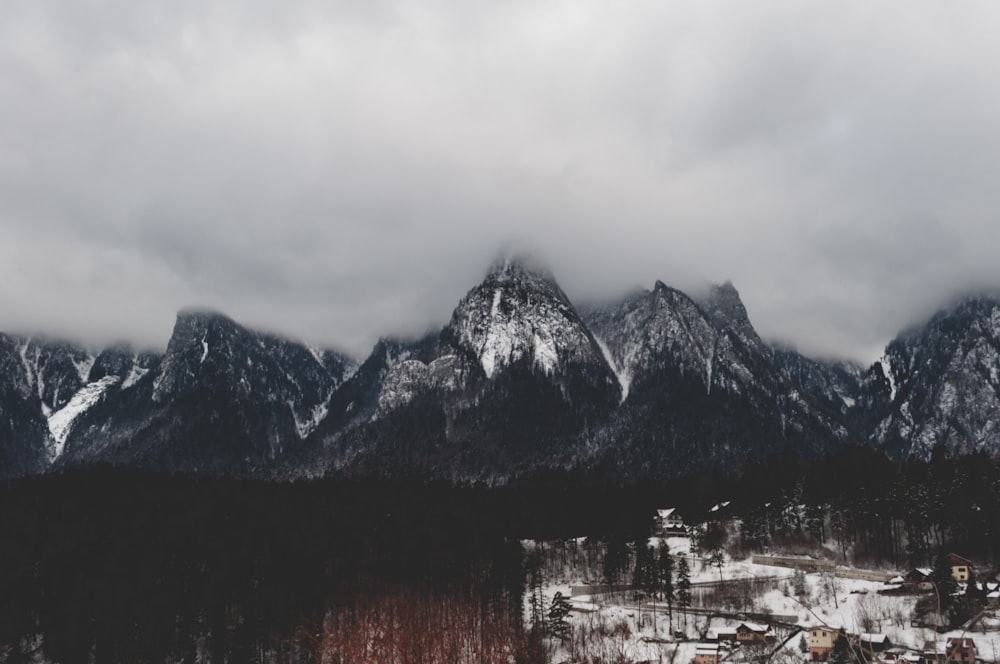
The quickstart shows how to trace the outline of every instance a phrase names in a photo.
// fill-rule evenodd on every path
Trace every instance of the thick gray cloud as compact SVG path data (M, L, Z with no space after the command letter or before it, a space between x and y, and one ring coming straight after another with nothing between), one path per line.
M10 0L0 28L0 329L43 328L98 342L120 337L163 347L177 310L190 304L217 308L246 323L364 354L379 334L420 332L443 321L501 248L513 243L541 254L574 300L603 298L658 279L691 291L729 278L737 285L761 334L794 343L805 352L872 360L889 338L965 289L1000 285L999 227L1000 115L1000 10L987 2L955 5L918 1L824 5L798 2L682 3L555 0L504 2L198 2Z

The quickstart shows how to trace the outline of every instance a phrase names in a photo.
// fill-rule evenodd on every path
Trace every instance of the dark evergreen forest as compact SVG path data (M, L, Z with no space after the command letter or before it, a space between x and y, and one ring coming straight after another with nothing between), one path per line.
M764 546L794 547L822 546L841 561L863 566L901 570L913 566L932 566L941 551L956 551L979 562L981 569L996 569L1000 560L1000 461L982 453L950 457L939 447L928 461L892 462L881 453L865 448L852 447L832 456L804 462L790 455L766 464L750 464L728 497L740 518L743 544L750 551L760 551Z
M528 661L539 661L522 619L527 567L520 540L588 537L614 552L650 534L656 507L677 506L689 523L708 522L707 532L748 553L763 550L820 551L856 563L895 569L930 564L941 550L955 550L995 570L1000 542L1000 463L986 456L949 457L939 452L928 462L895 463L871 450L855 448L808 463L790 455L751 466L737 479L720 468L666 484L628 484L609 471L539 473L502 488L378 480L281 483L156 475L121 469L89 468L0 484L0 662L28 661L37 650L55 662L154 662L171 661L312 662L323 652L348 652L366 639L366 627L389 616L400 631L383 635L386 647L436 648L447 662L449 641L424 642L428 634L455 634L448 624L475 631L481 647ZM730 501L727 510L709 511L720 501Z
M554 492L531 489L503 490L393 481L271 483L262 481L161 476L120 469L92 468L5 483L0 491L0 662L27 661L37 649L55 662L163 662L166 656L176 661L315 661L316 652L330 646L330 607L348 607L353 620L378 607L421 606L404 616L413 621L467 613L470 602L482 610L482 625L494 630L499 620L510 633L488 636L508 649L530 648L523 634L521 603L523 578L520 536L553 537L589 529L595 532L621 528L623 508L603 491L561 500ZM425 633L430 626L415 622L411 634ZM644 515L630 519L636 529L650 520Z

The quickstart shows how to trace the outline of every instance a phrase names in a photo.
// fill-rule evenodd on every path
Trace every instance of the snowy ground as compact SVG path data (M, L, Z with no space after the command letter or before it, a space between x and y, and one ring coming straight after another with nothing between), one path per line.
M943 644L948 637L969 636L975 639L982 661L1000 662L1000 617L985 619L973 633L964 634L960 631L938 634L931 628L911 627L911 618L918 596L878 594L888 585L879 582L840 578L827 574L805 574L805 592L797 597L792 580L793 570L727 558L720 572L726 583L742 579L755 579L765 590L743 611L795 618L787 621L804 630L819 625L841 628L852 634L867 633L884 633L895 646L919 650L931 639ZM631 591L595 595L580 595L569 599L573 608L569 620L574 630L574 643L552 644L554 662L578 661L587 657L613 661L690 663L699 641L716 639L719 632L734 631L740 620L736 617L724 618L674 613L672 625L667 617L666 604L637 600ZM690 544L687 538L673 537L666 540L672 554L688 557L693 585L719 582L720 569L703 564L702 558L690 554ZM547 583L543 589L546 606L557 591L570 598L572 585L594 582L592 566L586 574L563 568L558 582ZM788 661L803 661L799 648L800 634L794 634L783 651ZM712 607L706 604L704 608L739 613L727 607ZM794 629L779 631L779 639L793 633ZM656 547L660 541L654 538L649 543Z

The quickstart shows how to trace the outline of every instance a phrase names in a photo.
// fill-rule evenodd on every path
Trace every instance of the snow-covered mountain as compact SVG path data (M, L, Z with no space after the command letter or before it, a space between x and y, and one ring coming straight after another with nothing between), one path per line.
M467 294L457 306L443 334L444 341L458 353L474 359L489 380L509 367L527 362L540 373L562 380L574 367L593 367L598 369L593 378L595 384L610 385L616 382L600 348L568 299L549 272L525 259L506 258L494 264L483 282Z
M804 455L816 455L853 439L840 415L827 409L799 385L793 382L773 360L772 351L758 337L735 288L729 283L714 288L700 302L658 281L652 290L633 293L617 304L595 308L586 313L586 320L609 353L627 391L626 399L602 434L605 441L616 441L611 449L626 449L633 474L660 476L693 471L713 464L725 469L738 468L745 461L793 449Z
M449 322L440 333L411 344L381 342L344 391L349 397L334 396L338 411L354 413L355 430L331 430L334 422L347 423L347 417L331 418L324 428L319 446L329 451L326 462L336 469L351 466L373 472L388 471L462 479L489 479L541 466L566 465L576 460L586 430L607 418L620 401L621 388L600 347L550 273L527 260L510 258L495 262L484 279L459 302Z
M113 349L101 354L95 361L88 390L101 393L87 398L86 408L76 418L57 463L61 465L100 462L123 463L170 470L241 474L265 473L288 450L299 446L325 416L329 397L355 369L350 359L332 351L320 351L279 337L250 330L217 313L184 310L178 317L164 357L130 354L127 350Z
M360 365L336 351L321 350L245 327L216 312L181 311L165 354L141 353L121 345L93 352L66 342L0 335L0 476L11 477L80 464L113 463L180 472L285 477L343 474L500 481L546 468L617 474L624 478L665 478L714 466L736 473L743 463L790 451L814 457L851 443L866 442L898 456L927 456L935 446L1000 453L1000 301L987 297L970 298L889 344L884 358L866 371L851 363L819 361L765 343L755 331L737 289L728 282L695 299L660 282L607 305L577 310L548 271L529 260L509 258L498 261L458 304L444 328L414 340L382 339Z
M899 457L915 456L927 459L936 446L941 445L953 453L976 451L1000 453L1000 298L993 296L977 296L968 298L934 316L926 325L906 331L889 344L883 357L869 371L862 396L868 406L869 434L872 443Z

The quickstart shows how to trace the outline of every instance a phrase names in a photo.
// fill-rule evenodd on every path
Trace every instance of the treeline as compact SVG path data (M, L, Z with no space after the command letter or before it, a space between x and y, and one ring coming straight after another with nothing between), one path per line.
M817 546L836 552L842 561L900 569L913 566L932 566L940 551L954 551L995 569L1000 563L1000 461L982 453L951 457L938 447L927 462L913 459L901 463L890 461L884 454L870 449L853 447L818 460L804 461L792 455L748 466L739 481L731 482L719 498L732 501L730 510L720 516L737 516L741 519L740 542L747 552L778 548L806 550ZM714 515L702 511L698 517L711 519Z
M634 573L646 552L645 540L652 532L651 506L678 508L689 525L706 524L691 530L699 556L708 561L725 548L737 558L764 551L814 554L837 558L840 562L902 571L910 567L935 567L941 553L954 552L974 560L980 581L1000 569L1000 460L984 454L950 456L937 448L929 460L893 461L871 448L851 447L822 458L805 460L792 453L747 466L741 477L733 477L730 470L718 467L662 485L651 484L623 489L616 495L627 496L610 508L640 519L592 532L585 530L564 531L560 536L591 535L589 540L551 542L542 547L545 578L564 578L569 568L595 581L641 585ZM547 486L583 487L586 481L563 477Z

